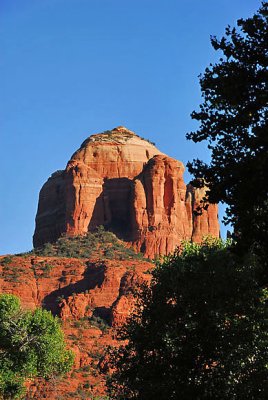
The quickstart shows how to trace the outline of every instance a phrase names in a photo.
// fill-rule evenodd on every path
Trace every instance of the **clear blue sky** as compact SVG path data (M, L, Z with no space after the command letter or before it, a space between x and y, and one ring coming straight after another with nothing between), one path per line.
M191 121L190 114L201 103L198 76L209 63L216 61L216 55L210 45L210 35L222 35L227 24L234 25L238 18L250 16L260 7L260 1L255 0L21 0L0 0L0 119L1 147L0 254L31 250L35 216L40 188L53 171L64 168L71 155L90 134L122 125L155 142L162 151L184 162L196 157L207 160L209 156L204 144L196 145L185 140L185 133L195 128L197 123Z

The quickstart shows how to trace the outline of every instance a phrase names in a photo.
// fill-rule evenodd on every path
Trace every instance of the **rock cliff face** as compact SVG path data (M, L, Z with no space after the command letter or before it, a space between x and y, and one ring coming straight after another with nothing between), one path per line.
M96 259L87 260L75 258L41 257L37 256L13 257L11 263L6 265L1 261L6 259L0 256L0 293L12 293L20 298L23 306L28 309L34 309L42 306L56 315L60 316L62 320L73 319L78 320L82 318L95 316L105 319L111 327L116 327L124 323L134 304L132 292L137 285L150 279L148 272L154 265L144 260L111 260L105 259L101 261ZM124 303L128 303L128 307L123 307Z
M75 364L71 373L62 380L53 380L49 381L41 380L29 381L26 399L48 399L52 400L65 399L74 399L105 398L105 373L102 373L101 362L108 345L116 346L120 343L115 340L115 329L125 322L135 305L133 291L140 282L147 282L151 279L148 273L153 267L152 263L142 260L108 260L101 254L102 260L92 258L88 259L49 257L42 257L33 255L6 257L0 257L0 293L10 293L19 296L22 306L28 309L34 309L41 306L51 311L62 319L62 325L68 346L75 352Z
M41 190L39 200L34 237L34 246L37 247L47 242L53 242L63 233L70 235L77 235L84 234L99 225L103 225L150 258L160 254L165 255L173 251L182 239L191 239L195 241L200 241L204 235L219 236L219 227L217 211L217 205L210 205L206 211L200 216L196 216L194 211L198 206L204 194L204 189L196 189L184 183L183 177L184 167L182 163L163 154L151 143L123 127L119 127L110 131L90 136L73 155L64 171L58 171L51 176Z

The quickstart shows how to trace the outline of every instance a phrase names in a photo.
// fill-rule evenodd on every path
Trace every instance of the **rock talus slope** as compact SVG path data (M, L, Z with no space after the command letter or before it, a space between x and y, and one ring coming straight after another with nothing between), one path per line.
M53 242L63 233L70 235L79 235L95 229L99 225L103 225L150 258L160 254L165 255L173 251L184 238L200 242L202 237L209 234L218 237L219 233L218 212L217 205L210 205L199 217L193 212L199 205L204 195L204 189L196 189L184 183L183 177L184 167L182 163L161 153L154 145L124 127L118 127L110 131L90 136L73 155L64 171L58 171L52 175L44 185L40 192L33 246L37 247L47 242Z

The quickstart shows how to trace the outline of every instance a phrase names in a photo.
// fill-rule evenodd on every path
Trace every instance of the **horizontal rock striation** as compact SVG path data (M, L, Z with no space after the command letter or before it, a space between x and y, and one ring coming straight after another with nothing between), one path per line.
M166 255L175 250L181 241L185 239L200 242L205 235L219 236L218 210L216 205L211 205L200 215L194 212L199 206L205 193L205 189L196 189L184 183L183 177L184 167L182 163L161 153L153 144L137 135L133 132L123 127L118 127L110 131L90 136L72 156L65 170L54 173L45 184L40 192L35 231L33 240L35 248L47 242L53 242L63 233L70 235L80 235L92 230L101 225L114 232L120 238L134 246L136 250L144 253L147 257L152 258L158 255Z

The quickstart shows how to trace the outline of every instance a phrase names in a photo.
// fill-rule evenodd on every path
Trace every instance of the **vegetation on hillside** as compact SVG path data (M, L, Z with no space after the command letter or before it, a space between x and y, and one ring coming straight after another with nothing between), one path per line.
M73 365L74 357L71 351L66 349L63 333L58 319L53 317L51 313L45 310L39 309L32 311L26 311L21 308L20 301L16 296L9 294L0 294L0 398L5 399L20 399L25 392L24 384L26 379L38 377L43 377L47 379L67 373Z
M86 140L81 146L82 147L88 142L93 140L96 142L102 142L109 141L112 139L117 140L122 140L127 141L135 136L155 146L155 143L150 140L140 136L136 134L136 133L125 128L121 131L118 131L116 127L115 130L109 130L105 131L100 134L94 135Z
M89 232L83 236L62 236L54 243L47 243L41 247L33 250L34 254L43 256L85 258L95 257L105 259L119 260L138 259L143 259L143 255L139 253L135 253L133 249L129 248L112 233L107 231L100 225L95 232Z

